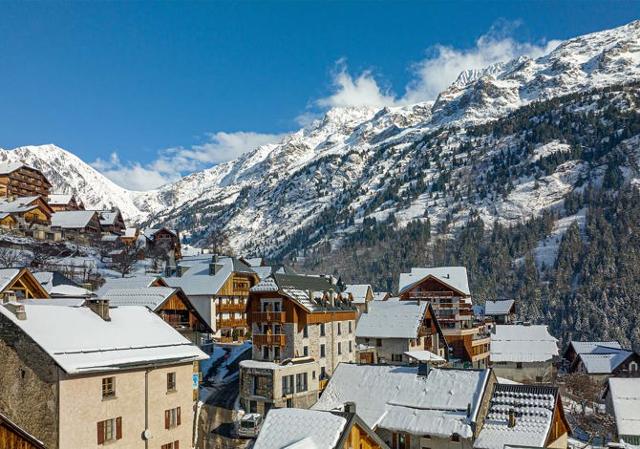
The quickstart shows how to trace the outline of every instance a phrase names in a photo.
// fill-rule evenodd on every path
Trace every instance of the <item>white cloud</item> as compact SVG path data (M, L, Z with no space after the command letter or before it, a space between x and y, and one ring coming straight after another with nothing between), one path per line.
M184 174L205 168L234 159L246 152L268 143L275 143L285 136L281 134L264 134L252 132L238 132L232 133L218 132L207 135L208 139L204 144L195 145L189 148L180 147L166 149L159 152L157 159L148 164L141 164L137 162L123 162L114 151L107 160L99 159L90 164L95 168L117 184L132 190L151 190L178 179Z
M535 58L547 53L557 46L559 42L555 40L538 44L517 41L510 35L518 23L501 22L477 39L473 47L466 49L457 49L449 46L437 45L427 50L428 57L410 66L415 78L406 86L404 95L400 96L396 95L388 89L381 89L379 83L370 71L364 71L358 76L354 76L349 73L344 60L336 62L338 69L333 75L334 92L330 96L317 100L314 104L322 108L353 106L394 106L432 100L455 80L462 71L480 69L492 64L509 61L520 56L527 56Z

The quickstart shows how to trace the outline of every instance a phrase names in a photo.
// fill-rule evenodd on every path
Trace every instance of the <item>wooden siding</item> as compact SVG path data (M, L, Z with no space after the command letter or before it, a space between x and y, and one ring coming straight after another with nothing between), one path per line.
M44 445L12 423L0 416L0 448L5 449L45 449Z
M16 292L16 296L29 299L38 298L48 298L50 297L46 290L42 286L28 269L22 268L19 273L8 285L4 290L0 291L0 295L10 291Z

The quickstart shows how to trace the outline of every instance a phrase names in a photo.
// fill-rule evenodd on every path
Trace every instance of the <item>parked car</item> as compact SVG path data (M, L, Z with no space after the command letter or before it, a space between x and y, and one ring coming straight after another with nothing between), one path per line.
M243 416L240 420L236 422L236 432L239 437L252 438L256 437L259 432L263 422L263 418L260 414L256 413L251 413Z

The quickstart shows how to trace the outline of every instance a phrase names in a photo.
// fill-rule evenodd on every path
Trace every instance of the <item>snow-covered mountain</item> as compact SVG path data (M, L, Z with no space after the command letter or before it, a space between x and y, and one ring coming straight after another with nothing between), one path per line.
M453 224L465 220L472 209L487 221L516 222L561 204L564 197L586 179L602 177L604 169L573 156L544 173L534 168L576 149L576 141L559 135L552 139L532 139L522 128L497 139L487 126L530 106L562 98L563 118L600 112L613 104L620 110L638 110L637 86L608 96L592 91L640 81L640 20L621 27L570 39L538 59L523 57L478 71L466 71L434 101L395 108L338 108L328 111L323 118L284 138L280 143L260 146L237 159L194 174L150 192L133 192L120 188L74 156L55 146L26 147L0 152L0 160L21 160L44 171L58 190L75 193L93 207L116 205L135 221L167 222L185 231L196 242L202 242L208 233L224 229L237 251L267 254L326 241L338 244L340 237L356 231L366 219L387 220L398 226L428 216L433 224ZM630 155L623 175L632 181L637 178L632 135L618 149ZM501 158L513 153L514 157L504 169ZM565 96L583 92L587 97L577 100ZM495 178L508 181L507 185L494 185ZM534 115L529 118L533 123L545 119Z

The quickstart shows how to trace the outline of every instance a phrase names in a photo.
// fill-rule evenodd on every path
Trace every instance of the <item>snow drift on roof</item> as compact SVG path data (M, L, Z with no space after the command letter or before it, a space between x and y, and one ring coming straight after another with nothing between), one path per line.
M541 362L550 360L559 353L557 344L558 340L554 337L550 335L545 325L497 325L491 335L490 354L490 360L493 362Z
M361 338L396 338L415 339L418 335L418 331L428 305L427 301L400 301L394 298L386 301L380 301L370 302L368 306L368 311L362 314L356 326L356 337Z
M60 211L53 214L51 218L51 226L70 229L79 229L84 228L88 225L95 214L95 211L83 210L78 211Z
M353 303L358 304L364 304L368 293L371 289L371 285L367 284L351 284L346 286L344 293L348 293L352 294L353 298Z
M484 314L492 316L508 315L515 303L515 301L511 299L511 300L490 301L486 301L485 305Z
M614 414L619 435L640 435L640 378L609 378L608 383L610 396L611 396Z
M101 299L108 299L111 306L142 306L154 311L164 303L166 299L176 292L176 289L171 287L149 287L145 288L120 288L110 289L100 296Z
M466 267L435 267L431 268L412 268L410 273L401 273L399 281L399 291L402 292L410 288L427 277L432 276L465 295L470 295L467 272Z

